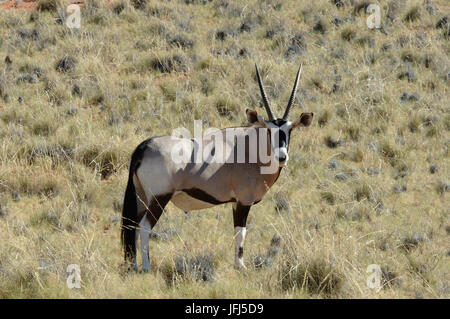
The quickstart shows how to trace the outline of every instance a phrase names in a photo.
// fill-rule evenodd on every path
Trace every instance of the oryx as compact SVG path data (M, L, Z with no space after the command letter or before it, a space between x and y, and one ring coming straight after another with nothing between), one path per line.
M153 137L141 143L132 154L129 170L129 177L123 206L121 235L126 262L132 262L132 268L137 269L136 250L139 234L143 271L149 271L149 236L169 201L186 212L207 208L226 203L233 202L233 213L235 240L235 267L245 268L243 261L243 246L246 234L246 221L251 206L259 202L278 178L282 168L288 162L288 148L290 134L293 128L310 125L314 113L302 113L300 117L292 122L287 119L294 102L302 67L298 70L293 89L286 109L282 118L275 118L270 107L257 66L255 64L257 78L268 120L265 119L255 111L247 109L246 114L250 125L246 127L228 128L219 131L220 138L213 134L205 134L202 138L192 139L164 136ZM194 160L194 151L202 146L214 155L222 144L226 146L223 155L226 161ZM190 160L181 162L174 160L174 148L187 150ZM262 173L262 169L273 167L274 162L276 168ZM264 154L271 160L263 161ZM236 161L236 157L241 156L241 161Z

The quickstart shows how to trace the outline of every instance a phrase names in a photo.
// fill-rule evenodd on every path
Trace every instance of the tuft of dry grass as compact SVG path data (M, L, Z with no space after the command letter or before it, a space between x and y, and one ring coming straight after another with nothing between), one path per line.
M302 261L304 262L293 261L295 260L285 260L280 272L280 276L281 286L283 290L293 290L297 289L304 290L308 293L314 295L321 295L328 297L336 296L339 292L342 286L342 277L331 264L323 260L317 259L308 262Z

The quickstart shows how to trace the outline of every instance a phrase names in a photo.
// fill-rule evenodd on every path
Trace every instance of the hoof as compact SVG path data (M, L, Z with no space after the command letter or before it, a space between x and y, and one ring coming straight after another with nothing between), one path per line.
M242 263L238 263L234 265L234 268L238 270L247 270L247 267Z
M126 274L124 273L136 272L138 271L138 267L135 265L129 263L123 262L125 263L120 264L119 269L121 273Z
M139 270L137 266L138 265L131 265L128 267L128 271L133 272L138 272Z

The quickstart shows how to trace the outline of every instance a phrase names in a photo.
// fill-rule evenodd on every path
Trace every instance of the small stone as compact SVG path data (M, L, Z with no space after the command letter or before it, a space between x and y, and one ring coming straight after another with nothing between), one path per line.
M436 9L434 5L431 1L427 1L425 4L425 7L428 13L432 15L435 15L436 13Z
M396 185L394 185L392 189L393 189L393 191L397 193L401 193L402 192L402 188L401 190L400 186Z
M334 160L331 160L328 164L328 168L333 170L338 168L339 166L339 165L338 161L333 159Z
M271 266L272 262L272 259L263 255L257 255L254 260L255 269L256 268L265 268Z
M414 234L412 237L412 239L413 243L417 244L424 241L425 240L425 236L422 234Z
M435 174L439 169L439 165L435 164L434 164L430 166L429 170L431 174Z
M337 93L335 92L339 91L340 87L339 85L340 84L334 83L331 90L332 93Z
M401 170L403 171L399 171L397 175L393 178L396 180L402 178L403 178L409 175L409 174L408 170Z
M67 110L66 114L69 116L73 116L77 114L78 110L76 107L72 107L74 108L69 108L71 109Z
M52 224L58 224L59 221L57 216L55 215L57 214L51 213L46 216L46 221Z
M439 118L437 116L433 115L427 115L423 120L423 125L428 127L433 125L434 124L439 122Z
M329 138L326 138L326 145L330 148L335 148L343 144L345 142L341 139L335 139L331 137L327 137Z
M13 200L17 202L21 200L21 196L20 193L16 192L13 192L12 194Z
M279 196L281 195L276 195L275 200L275 207L277 212L285 211L289 211L290 209L289 202L286 198Z
M284 27L281 25L276 25L266 30L266 34L265 37L269 39L271 39L276 35L284 31Z
M56 266L47 260L41 259L39 262L39 264L38 269L41 270L51 271L52 272L56 270Z
M253 28L253 26L251 22L247 21L246 21L242 23L239 29L240 32L251 32Z
M409 100L409 95L410 97L409 93L405 92L404 92L401 97L400 100L405 101Z
M450 184L449 182L445 182L445 183L440 184L440 188L441 192L442 193L450 191Z
M406 79L410 82L415 82L416 80L416 78L413 70L410 66L407 71L400 73L398 76L399 79Z
M376 168L368 167L366 171L368 175L376 175L380 174L380 170Z
M82 91L80 87L76 84L75 84L72 89L72 93L75 95L80 96L82 96Z
M348 180L348 176L344 173L339 173L335 175L335 177L337 180L344 181Z
M281 243L281 237L276 234L274 234L271 240L271 244L270 242L271 247L279 247Z
M382 202L381 201L377 201L376 204L376 209L382 211L380 210L385 210L386 208Z
M216 38L222 41L224 41L228 35L226 31L222 30L220 32L219 30L216 34Z
M418 101L419 99L419 97L417 93L412 93L411 95L410 93L409 100L410 101Z
M400 99L404 102L409 101L409 102L418 101L419 99L419 97L417 93L414 93L410 94L406 92L404 92L401 97Z
M320 20L314 25L313 30L313 31L318 33L323 34L326 32L326 27L324 23Z
M0 218L6 218L8 215L9 214L5 207L1 206L0 207Z
M277 256L279 252L279 248L277 247L271 247L268 249L267 256L274 258L273 257Z
M18 77L16 81L17 84L22 83L36 83L38 82L38 78L36 74L32 73L28 74L23 74Z
M375 152L378 152L378 144L374 141L373 141L369 143L368 146L369 149Z
M344 24L345 21L341 18L339 17L335 17L333 20L333 24L336 26L340 26L340 25Z
M240 49L239 54L240 57L244 57L244 58L252 56L251 55L249 49L246 47L242 47L244 48Z
M345 5L343 1L341 0L333 0L333 2L337 8L343 8Z
M76 60L73 58L69 56L66 56L59 60L56 66L56 70L59 72L61 72L65 73L71 71L75 68L76 64Z

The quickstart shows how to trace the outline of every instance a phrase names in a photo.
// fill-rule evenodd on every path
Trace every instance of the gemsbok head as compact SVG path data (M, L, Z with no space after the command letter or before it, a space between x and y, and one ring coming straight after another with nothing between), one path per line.
M140 245L143 271L150 271L149 252L149 242L150 232L155 226L169 201L185 212L203 209L226 203L232 203L235 240L235 267L245 268L243 260L243 246L246 234L246 222L251 206L258 203L277 180L282 169L289 160L288 151L291 131L295 128L310 126L314 113L302 113L300 117L291 122L288 118L293 105L301 73L302 65L298 70L293 89L286 109L282 118L275 117L271 109L257 65L256 74L264 106L269 118L265 119L255 111L247 109L246 114L250 125L245 127L236 127L213 131L199 138L186 138L174 136L161 136L153 137L141 143L132 154L122 214L121 238L126 262L130 262L132 268L137 270L136 248L140 236Z

